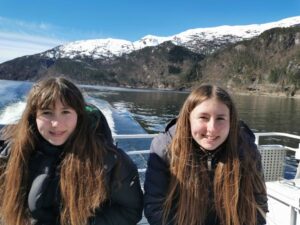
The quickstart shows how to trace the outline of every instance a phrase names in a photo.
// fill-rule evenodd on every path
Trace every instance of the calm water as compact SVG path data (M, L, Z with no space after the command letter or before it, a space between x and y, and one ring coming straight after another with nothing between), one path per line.
M104 99L111 103L115 108L124 108L131 112L135 119L149 132L156 132L162 130L166 122L177 115L182 105L188 94L186 93L175 92L143 91L139 92L135 91L107 91L105 92L89 92L90 95ZM246 122L255 132L285 132L300 135L300 99L260 96L237 96L233 96L236 103L240 118Z
M115 109L124 109L129 111L137 122L149 133L155 133L163 130L167 122L178 114L181 107L188 94L189 93L175 92L149 91L111 91L107 90L103 92L95 91L87 92L91 95L97 98L101 98L107 100ZM239 95L234 95L233 97L237 107L240 118L246 122L254 132L282 132L300 135L300 99L287 98L283 97L251 96ZM272 142L274 144L287 144L293 147L298 147L298 142L291 140L283 140L280 138L269 138L265 139L261 139L261 144Z
M166 123L177 115L188 93L176 92L140 90L100 87L95 87L87 89L83 87L87 94L99 100L108 102L111 106L113 110L120 114L112 119L119 119L113 124L126 123L118 127L118 133L131 133L138 130L136 125L131 131L131 127L129 123L135 123L142 126L146 132L152 133L162 131ZM241 119L245 121L255 132L285 132L300 135L300 119L298 115L300 115L300 99L260 96L233 96ZM20 104L24 103L24 97L31 86L31 83L25 82L16 82L0 80L0 117L7 121L7 117L4 113L8 115L14 114L18 107L16 103ZM12 108L12 113L5 108L13 103L15 103ZM125 114L133 119L126 121L125 117L119 116Z

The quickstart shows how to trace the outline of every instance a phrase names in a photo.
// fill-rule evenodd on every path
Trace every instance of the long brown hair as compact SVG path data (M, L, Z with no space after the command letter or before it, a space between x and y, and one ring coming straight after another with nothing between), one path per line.
M186 100L180 112L176 126L176 131L169 149L171 179L164 206L164 215L163 220L165 224L170 219L174 219L177 224L204 225L210 207L213 205L222 225L256 225L256 212L259 207L256 203L254 195L255 192L265 193L265 188L263 180L255 164L255 156L251 155L244 155L243 160L240 159L239 152L239 148L251 148L239 133L238 116L234 103L229 94L223 89L219 87L211 85L202 85L192 91ZM190 114L195 107L204 101L213 98L214 98L226 105L230 113L230 131L228 136L223 145L221 157L215 169L215 174L213 182L211 182L207 168L203 160L199 160L195 146L191 135L190 118ZM214 199L209 199L209 191L213 191ZM174 207L176 212L173 215ZM252 151L244 151L246 153ZM209 190L210 186L213 190ZM170 218L172 214L174 218Z
M3 181L0 185L0 216L5 224L10 225L19 225L30 224L28 212L26 205L27 199L28 162L31 154L35 151L38 135L35 121L37 110L45 108L54 103L58 98L64 104L69 106L75 110L77 114L77 123L76 128L67 141L65 145L65 155L61 163L60 172L60 189L62 201L62 205L60 219L63 225L67 224L78 225L87 224L87 220L95 211L107 198L107 189L104 183L103 157L110 148L104 144L103 136L96 130L97 126L93 126L89 123L89 119L85 108L86 104L82 94L78 88L71 82L64 78L60 77L40 81L33 86L28 96L26 107L19 122L11 129L7 129L6 137L10 139L11 148L9 160L6 164L5 173L1 175Z

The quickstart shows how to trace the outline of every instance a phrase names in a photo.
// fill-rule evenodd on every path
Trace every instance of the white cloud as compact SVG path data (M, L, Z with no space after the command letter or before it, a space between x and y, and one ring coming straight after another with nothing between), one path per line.
M57 46L64 43L60 40L57 40L49 38L42 37L16 33L6 33L0 32L0 63L19 57L26 55L30 55L42 52Z
M0 18L0 63L19 57L26 55L30 55L42 52L57 46L65 43L65 41L55 38L53 34L57 28L48 24L44 23L37 24L33 23L27 23L23 21L13 20L1 17Z
M38 23L23 21L14 19L6 18L0 16L0 30L3 31L15 31L33 34L45 34L49 35L52 33L50 32L55 32L61 29L60 27L56 26L46 23L42 22Z

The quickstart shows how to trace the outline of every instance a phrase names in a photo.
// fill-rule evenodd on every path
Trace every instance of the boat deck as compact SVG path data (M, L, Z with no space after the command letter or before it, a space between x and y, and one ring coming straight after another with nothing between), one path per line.
M273 132L271 133L255 133L256 139L256 143L261 154L268 195L269 212L267 215L267 225L300 225L300 179L290 179L295 178L296 171L298 166L295 157L299 159L300 153L300 136L284 133ZM147 163L147 159L150 152L150 145L151 139L156 135L140 134L135 135L115 135L114 138L116 142L121 144L124 139L127 147L119 146L122 148L129 154L138 167L139 172L142 185L143 185ZM279 144L272 144L273 140L286 139L294 139L297 147L292 147ZM135 139L143 140L143 144L145 139L149 139L147 148L145 146L141 149L127 145L129 143L140 143L139 141L135 142L129 141ZM145 225L149 224L144 216L143 218L137 225ZM260 140L266 137L267 144L260 144ZM289 179L284 179L283 176L288 176ZM288 159L290 162L286 163Z
M269 212L267 215L267 225L300 225L300 173L297 175L298 162L300 158L300 136L284 133L279 133L273 132L271 133L255 133L256 139L256 143L262 156L262 160L266 182L268 197ZM140 176L142 187L144 182L148 156L149 156L150 150L149 150L151 141L155 134L135 134L131 135L114 135L114 139L117 145L127 152L127 153L137 165ZM138 225L149 225L145 217L144 216ZM293 142L285 141L286 139L293 140ZM278 144L279 140L282 144ZM263 138L263 143L260 143ZM275 140L276 144L273 143Z

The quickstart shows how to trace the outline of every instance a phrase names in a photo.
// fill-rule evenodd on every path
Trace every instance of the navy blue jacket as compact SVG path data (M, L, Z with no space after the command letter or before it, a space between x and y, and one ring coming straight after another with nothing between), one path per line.
M162 225L163 206L168 189L170 180L169 164L167 154L167 147L171 142L172 138L175 133L176 127L176 119L173 119L167 126L164 132L155 137L151 143L150 154L148 161L148 165L145 178L144 189L144 213L150 225ZM243 140L247 140L252 147L257 163L258 167L263 177L263 173L261 163L261 157L254 142L256 140L254 135L247 125L241 122L240 129L240 135L243 135ZM268 211L266 194L255 193L255 197L257 202L266 213ZM205 224L208 225L217 225L221 224L213 211L206 219ZM172 220L174 214L175 208L172 208L170 214L169 219L167 222L168 225L172 225L176 224ZM261 225L266 223L265 219L258 213L257 224ZM216 154L212 159L212 168L215 168L217 162L218 154ZM243 153L240 151L240 157L243 157Z

